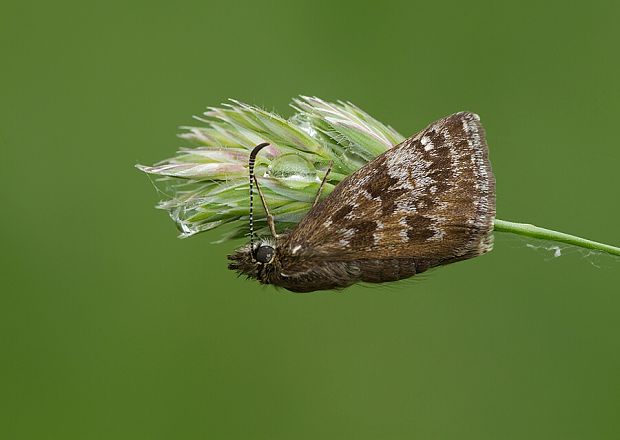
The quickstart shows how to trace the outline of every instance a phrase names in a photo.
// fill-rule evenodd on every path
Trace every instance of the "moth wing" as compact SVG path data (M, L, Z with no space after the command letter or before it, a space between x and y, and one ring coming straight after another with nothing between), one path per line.
M493 222L495 215L495 181L489 161L485 133L476 114L462 111L435 122L422 131L385 152L342 181L329 196L312 209L285 239L281 245L285 254L305 259L317 258L326 261L420 258L434 261L434 265L472 257L491 250Z

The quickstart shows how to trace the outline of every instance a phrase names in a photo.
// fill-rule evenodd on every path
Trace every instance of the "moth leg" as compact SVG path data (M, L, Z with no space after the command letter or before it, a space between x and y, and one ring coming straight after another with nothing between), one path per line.
M266 202L266 200L262 192L258 179L254 175L254 181L260 197L263 206L266 213L267 223L271 233L274 238L278 238L278 234L276 232L274 218L270 212Z
M322 180L314 201L313 206L314 207L319 201L322 190L331 171L333 166L333 161L330 161L328 168Z

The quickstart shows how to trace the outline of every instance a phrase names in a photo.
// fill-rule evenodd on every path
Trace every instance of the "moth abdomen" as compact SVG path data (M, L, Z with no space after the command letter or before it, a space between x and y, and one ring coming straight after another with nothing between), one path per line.
M425 271L434 264L428 260L411 258L399 258L395 259L384 259L362 260L358 262L360 267L361 275L360 280L365 282L378 283L390 281L395 281L411 277Z
M280 274L271 279L270 283L295 292L307 292L319 290L341 289L358 282L378 283L405 279L425 271L439 262L426 259L404 258L396 258L392 259L373 259L342 261L317 261L312 264L305 263L304 266L290 266L287 271L286 265Z

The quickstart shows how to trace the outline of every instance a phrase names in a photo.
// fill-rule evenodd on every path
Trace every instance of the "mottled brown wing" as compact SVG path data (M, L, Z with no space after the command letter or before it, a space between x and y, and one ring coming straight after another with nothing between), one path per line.
M469 258L491 250L493 222L495 215L495 182L489 161L484 131L476 114L462 111L435 122L419 133L387 151L341 182L328 197L310 211L279 246L283 254L306 260L338 261L415 258L433 261L433 265Z

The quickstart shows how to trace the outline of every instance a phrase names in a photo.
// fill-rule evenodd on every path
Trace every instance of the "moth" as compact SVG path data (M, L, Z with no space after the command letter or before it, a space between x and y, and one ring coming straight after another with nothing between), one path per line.
M399 280L424 272L430 268L472 258L492 250L495 209L495 180L489 160L485 132L477 115L469 112L460 112L436 121L420 132L388 150L340 182L330 195L321 200L319 190L314 205L292 231L281 235L276 234L274 221L253 171L256 154L268 144L260 144L250 153L250 243L238 249L229 258L229 268L265 284L279 286L294 292L305 292L344 288L358 282L380 283ZM257 188L266 211L272 237L254 242L252 202L253 182ZM329 173L329 169L321 183L321 189Z

